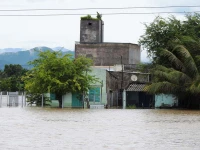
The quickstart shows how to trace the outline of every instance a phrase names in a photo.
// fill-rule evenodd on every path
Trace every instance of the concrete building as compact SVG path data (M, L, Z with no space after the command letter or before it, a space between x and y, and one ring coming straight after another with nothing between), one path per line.
M107 80L104 82L105 94L104 98L102 95L102 103L108 107L122 107L122 105L126 105L133 104L136 99L138 106L142 105L144 98L151 99L147 97L142 88L140 91L130 90L135 88L139 86L137 85L142 83L144 88L145 83L149 81L149 74L143 74L135 71L135 65L140 63L141 56L140 45L136 44L128 43L117 43L113 42L108 43L103 41L104 32L104 22L101 20L92 19L88 20L80 20L80 42L75 42L75 59L79 56L84 56L92 59L94 63L93 65L97 68L95 71L98 78L100 73L101 75L101 70L103 67L106 71L106 76L104 73L103 77ZM127 100L127 104L123 104L123 99L125 96ZM133 76L137 76L138 80L133 82ZM123 95L122 91L129 89L129 91ZM149 106L149 102L144 104ZM116 36L117 34L117 28L116 30Z
M119 63L128 64L136 64L140 63L140 45L129 43L108 43L103 41L103 37L104 33L103 32L103 28L104 24L102 20L81 20L80 23L80 42L76 42L75 47L75 57L82 56L84 56L93 59L94 63L94 66L113 66L116 64L121 64ZM121 57L122 55L122 59L121 61Z
M103 41L103 30L104 22L101 20L81 20L80 27L80 43L102 43Z
M106 86L106 70L104 69L95 68L93 67L91 72L90 73L91 75L95 75L95 77L99 79L99 82L93 83L87 94L88 94L87 97L84 98L84 103L83 100L83 96L77 93L67 93L64 95L63 96L63 107L66 108L78 108L89 107L104 108L105 105L107 105L107 101ZM59 105L58 101L56 100L52 100L51 107L58 107ZM50 97L50 96L51 95L47 96ZM101 107L96 107L99 106ZM87 102L86 100L87 98Z
M84 56L92 59L94 63L94 66L113 66L116 64L121 64L119 63L128 64L136 64L140 63L140 46L136 44L128 43L76 43L75 46L75 57L82 56ZM122 55L122 59L121 61L121 57Z
M148 73L143 73L135 71L129 70L124 70L123 72L119 71L107 71L107 89L108 103L108 107L114 107L131 106L135 105L138 108L153 108L154 106L154 96L150 95L145 92L145 87L150 81L150 74ZM125 99L124 105L123 103L123 99ZM123 98L122 96L122 92L124 93ZM124 67L125 69L128 67Z

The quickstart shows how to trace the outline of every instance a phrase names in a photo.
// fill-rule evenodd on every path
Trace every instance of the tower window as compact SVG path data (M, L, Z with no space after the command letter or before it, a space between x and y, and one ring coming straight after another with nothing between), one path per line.
M90 22L87 24L91 26L93 24Z

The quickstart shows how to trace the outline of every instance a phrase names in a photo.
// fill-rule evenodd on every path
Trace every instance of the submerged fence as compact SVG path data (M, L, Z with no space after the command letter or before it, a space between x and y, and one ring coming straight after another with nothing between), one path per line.
M26 97L25 92L8 92L2 91L4 92L0 92L0 107L23 107L27 106L26 99Z

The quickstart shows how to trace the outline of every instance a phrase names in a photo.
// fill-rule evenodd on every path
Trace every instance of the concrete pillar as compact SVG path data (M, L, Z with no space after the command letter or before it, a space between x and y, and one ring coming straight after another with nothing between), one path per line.
M21 95L22 97L22 108L24 104L23 101L23 91Z
M7 91L7 106L10 106L9 95L8 96L9 93Z
M123 100L123 109L126 109L126 90L125 91L124 89L122 98Z

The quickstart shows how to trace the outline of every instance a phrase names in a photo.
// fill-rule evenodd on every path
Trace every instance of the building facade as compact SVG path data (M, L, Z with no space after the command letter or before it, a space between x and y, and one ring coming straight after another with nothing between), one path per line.
M104 33L103 32L103 28L104 24L102 20L81 20L80 23L80 42L76 42L75 47L75 57L82 56L84 56L92 59L94 63L94 66L113 66L120 63L127 64L136 64L140 63L140 45L129 43L111 43L105 42L103 41L103 37Z
M103 34L104 22L101 20L81 20L80 25L80 43L102 43L103 41Z
M75 93L67 93L62 97L63 101L63 107L66 108L84 108L96 106L101 106L101 108L107 105L107 101L106 86L106 70L93 67L90 69L93 71L89 72L90 75L94 75L98 80L98 82L91 84L90 88L83 98L82 92L81 94ZM52 100L51 107L58 107L59 105L58 101L56 100ZM49 96L50 98L50 95Z
M103 41L104 31L104 22L101 20L97 20L91 19L93 20L80 20L80 41L75 43L75 58L80 56L84 56L93 60L94 66L100 68L96 68L95 72L97 77L104 78L103 85L101 90L96 89L97 91L101 91L101 103L99 103L94 100L94 96L89 96L90 105L93 103L102 104L108 107L122 107L123 103L122 100L123 98L122 91L127 89L133 81L132 77L137 75L138 80L135 82L134 86L140 83L146 83L149 79L147 74L142 74L138 72L133 72L132 68L125 68L125 66L135 65L139 64L141 60L141 56L140 45L136 44L128 43L114 43L116 42L109 43ZM136 91L128 91L126 98L128 103L132 103L131 99ZM102 67L106 71L104 75L100 75L102 71ZM112 68L112 71L109 69ZM90 92L93 93L95 92Z
M136 64L140 63L140 46L136 44L128 43L89 43L91 44L85 43L78 43L76 44L75 45L75 57L82 56L84 56L92 59L94 63L94 66L113 66L116 64L121 64L119 63L128 64ZM122 56L122 60L121 58Z

